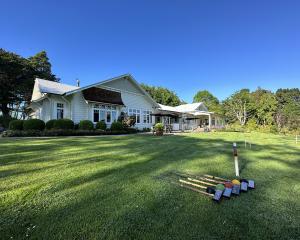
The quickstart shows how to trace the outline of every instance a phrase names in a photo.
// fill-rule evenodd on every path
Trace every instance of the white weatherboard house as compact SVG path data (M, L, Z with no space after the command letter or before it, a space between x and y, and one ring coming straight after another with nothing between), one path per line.
M85 87L73 86L41 79L36 79L33 91L30 107L31 110L30 117L44 120L46 122L52 119L68 118L78 123L82 120L90 120L95 123L99 121L105 121L109 128L112 122L116 121L122 112L135 117L136 121L135 127L139 129L150 128L157 122L161 122L175 130L190 130L201 127L205 127L210 128L223 126L223 121L207 110L203 103L186 104L175 107L161 105L155 102L151 97L138 83L130 74L126 74L90 85Z

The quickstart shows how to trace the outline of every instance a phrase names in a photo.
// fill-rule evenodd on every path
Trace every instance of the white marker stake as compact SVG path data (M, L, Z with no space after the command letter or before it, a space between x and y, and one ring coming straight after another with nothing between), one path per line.
M239 171L238 160L237 145L236 143L233 143L233 151L235 166L235 172L237 177L239 177Z

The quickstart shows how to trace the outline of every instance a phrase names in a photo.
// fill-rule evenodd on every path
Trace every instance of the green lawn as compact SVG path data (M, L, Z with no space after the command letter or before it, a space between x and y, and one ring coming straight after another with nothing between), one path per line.
M0 239L7 239L299 239L300 181L299 169L300 163L300 144L296 145L292 137L287 137L263 134L219 133L203 133L161 137L145 136L118 136L39 139L0 139ZM198 174L213 174L217 176L233 177L232 142L238 141L242 177L255 179L257 189L217 204L210 199L197 193L172 185L165 181L161 180L161 176L170 171L180 171ZM252 149L244 149L244 137L252 141Z

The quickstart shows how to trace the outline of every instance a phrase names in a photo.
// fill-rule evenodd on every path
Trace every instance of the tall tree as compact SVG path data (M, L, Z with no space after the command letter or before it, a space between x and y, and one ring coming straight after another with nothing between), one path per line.
M48 57L46 51L42 51L33 56L28 58L29 62L29 63L32 67L34 69L35 73L34 72L35 77L37 77L48 80L53 81L57 81L56 75L52 74L51 66L52 67Z
M193 102L202 102L205 104L209 111L215 112L216 113L221 114L223 113L221 104L220 103L217 97L216 98L213 94L206 90L201 90L203 91L198 91L195 95L193 99Z
M231 122L237 121L243 126L244 126L249 118L250 118L253 112L253 106L251 96L249 89L243 89L241 90L236 92L224 101L223 105L224 105L225 114L230 123Z
M151 97L158 103L165 105L173 106L177 106L181 104L182 101L179 98L176 93L166 88L160 87L156 87L144 84L141 84L142 88L147 92L148 92Z
M278 89L276 93L276 98L278 102L277 110L275 120L276 118L276 123L279 129L286 127L290 129L290 130L294 130L296 129L300 130L300 91L297 87L293 89Z
M270 91L259 88L257 90L251 93L252 99L253 99L252 103L255 105L253 105L254 113L254 117L259 125L271 125L274 123L274 119L277 107L277 101L275 95Z
M51 72L51 65L48 58L46 53L44 51L28 59L22 57L14 53L6 51L0 48L0 109L4 117L9 117L11 111L17 107L21 106L26 107L26 103L30 101L35 78L38 77L50 80L57 80Z

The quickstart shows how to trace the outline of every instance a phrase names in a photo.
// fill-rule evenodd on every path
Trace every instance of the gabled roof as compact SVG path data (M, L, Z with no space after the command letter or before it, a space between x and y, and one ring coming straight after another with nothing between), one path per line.
M159 107L159 106L153 99L140 85L133 77L133 76L129 74L125 74L123 75L122 75L112 78L102 81L96 83L70 91L66 92L65 95L69 95L75 93L79 91L82 91L89 88L95 87L102 84L113 81L118 80L123 78L127 78L130 81L145 95L155 106ZM104 85L103 87L105 87Z
M39 88L41 93L48 93L62 95L67 92L75 90L79 88L80 87L64 84L52 81L36 78L36 82L38 87Z
M183 113L185 113L197 111L202 111L197 109L202 105L206 108L204 104L201 102L197 102L199 103L185 104L174 107L164 105L160 104L160 110L176 112Z
M62 95L68 95L73 94L77 92L92 88L105 83L125 78L127 79L137 87L156 107L160 107L159 106L152 98L140 85L130 74L125 74L119 76L102 81L83 87L79 87L60 83L42 79L37 78L35 81L36 81L37 85L39 88L41 93L46 93ZM102 87L105 88L105 86Z
M180 105L175 107L176 110L180 112L189 112L196 111L198 107L199 108L201 105L205 105L201 102L196 102L198 103L186 104Z

